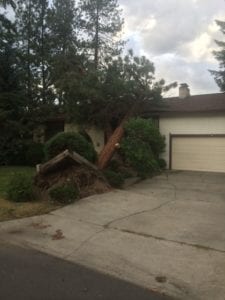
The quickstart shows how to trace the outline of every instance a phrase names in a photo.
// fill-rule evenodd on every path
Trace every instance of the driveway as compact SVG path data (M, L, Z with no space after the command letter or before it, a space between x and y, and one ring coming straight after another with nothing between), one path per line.
M152 290L158 291L180 299L225 300L225 174L192 172L168 172L154 178L146 180L127 189L90 197L47 215L15 221L0 223L1 238L15 243L22 244L65 259L134 283Z

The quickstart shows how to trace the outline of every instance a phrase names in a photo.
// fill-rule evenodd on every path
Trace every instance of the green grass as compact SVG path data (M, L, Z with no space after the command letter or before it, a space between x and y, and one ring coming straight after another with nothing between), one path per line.
M29 174L31 176L35 175L35 168L27 167L0 167L0 221L4 221L19 218L27 217L44 214L61 207L61 206L54 204L44 200L37 201L24 203L15 203L10 201L6 199L7 194L6 192L10 181L14 174L18 173Z

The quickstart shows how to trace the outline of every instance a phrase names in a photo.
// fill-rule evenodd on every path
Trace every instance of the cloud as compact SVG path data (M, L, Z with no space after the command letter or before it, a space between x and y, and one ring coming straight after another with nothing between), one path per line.
M225 6L224 0L161 0L156 0L152 1L146 0L133 1L127 0L119 0L124 11L125 21L124 33L126 38L130 40L127 47L133 46L138 55L144 54L155 62L157 72L157 76L168 78L169 81L177 80L181 80L192 85L193 92L196 93L219 91L211 75L209 74L208 69L217 69L218 65L211 53L216 46L214 39L221 39L225 38L219 32L219 27L215 24L215 19L225 20L225 13L223 13Z
M180 56L173 54L166 54L164 55L157 56L153 58L156 66L156 74L157 78L163 77L167 82L171 82L176 81L180 84L185 82L189 84L192 94L200 94L214 92L218 92L218 89L211 75L208 70L211 69L215 69L217 65L212 65L211 63L207 63L199 61L194 62L190 60ZM178 92L177 90L170 90L167 96L176 96Z

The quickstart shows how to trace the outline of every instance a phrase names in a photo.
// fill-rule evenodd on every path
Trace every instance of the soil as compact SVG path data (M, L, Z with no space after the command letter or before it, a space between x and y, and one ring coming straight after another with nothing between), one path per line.
M105 179L100 171L92 169L90 169L84 165L72 165L66 167L63 169L59 169L49 173L43 174L37 174L35 178L35 183L36 191L42 198L47 199L49 198L48 194L49 190L55 187L60 186L67 183L72 183L78 188L81 198L90 196L90 195L103 193L108 191L111 189L109 185Z

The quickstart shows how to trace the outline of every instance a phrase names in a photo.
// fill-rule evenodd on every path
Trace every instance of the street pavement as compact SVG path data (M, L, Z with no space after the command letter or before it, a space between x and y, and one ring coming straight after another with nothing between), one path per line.
M171 298L155 293L151 291L100 273L78 265L38 252L34 250L11 245L4 243L0 243L0 299L5 300L96 300L171 300Z

